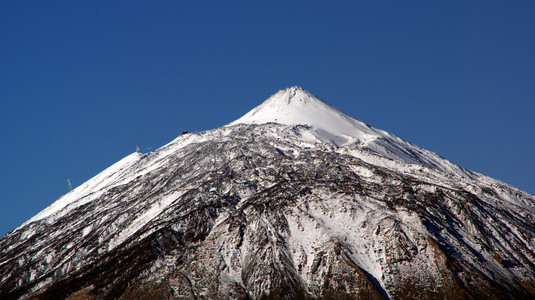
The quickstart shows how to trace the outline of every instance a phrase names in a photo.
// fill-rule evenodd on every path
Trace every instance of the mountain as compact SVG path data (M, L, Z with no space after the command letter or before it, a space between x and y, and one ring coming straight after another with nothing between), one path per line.
M278 92L263 103L229 125L244 124L254 124L277 123L291 126L306 125L310 127L313 139L308 141L319 142L339 146L351 146L361 149L365 149L384 157L403 162L428 166L443 171L463 176L472 177L472 173L442 158L434 153L408 143L386 132L372 127L350 116L318 98L309 92L299 87L292 87ZM373 158L370 163L378 163Z
M435 154L355 119L299 87L291 87L277 93L239 119L225 126L208 131L182 134L170 143L150 153L133 153L62 197L38 214L0 239L0 299L10 299L354 299L366 298L381 299L535 299L535 196L499 181L458 166Z

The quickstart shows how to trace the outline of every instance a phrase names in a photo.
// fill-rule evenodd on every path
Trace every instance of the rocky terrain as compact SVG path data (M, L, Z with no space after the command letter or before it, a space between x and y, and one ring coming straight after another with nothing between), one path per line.
M354 119L297 86L279 92L240 119L226 126L205 132L183 134L170 143L150 153L133 153L59 199L37 215L0 239L0 299L376 299L535 299L535 196L493 179L457 166L435 154Z

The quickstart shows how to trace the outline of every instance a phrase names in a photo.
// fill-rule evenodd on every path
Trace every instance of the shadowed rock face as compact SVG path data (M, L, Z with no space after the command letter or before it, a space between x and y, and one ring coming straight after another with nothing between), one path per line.
M47 218L23 225L0 239L0 299L215 299L489 299L535 299L535 217L533 206L521 206L522 202L534 205L533 196L483 176L476 180L452 176L432 169L399 163L396 168L387 168L363 162L354 151L370 155L367 151L344 147L302 143L297 128L266 123L262 125L239 125L204 133L184 135L184 139L197 135L211 137L192 144L173 148L173 144L143 156L132 171L131 179L109 188L97 199L75 208L58 218Z

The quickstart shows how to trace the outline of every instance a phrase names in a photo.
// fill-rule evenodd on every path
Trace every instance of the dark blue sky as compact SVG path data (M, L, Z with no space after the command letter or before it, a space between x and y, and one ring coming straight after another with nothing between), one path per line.
M236 119L283 87L299 85L359 119L436 153L456 163L534 193L535 189L535 1L481 1L337 1L335 5L326 1L270 1L263 3L256 1L111 1L2 1L0 9L0 236L12 230L67 192L67 177L75 187L134 150L139 143L144 151L157 148L172 140L184 130L197 131L219 127Z

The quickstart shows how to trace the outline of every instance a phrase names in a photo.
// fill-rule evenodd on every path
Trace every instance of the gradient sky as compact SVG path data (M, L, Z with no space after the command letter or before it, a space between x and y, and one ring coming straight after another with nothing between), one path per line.
M280 89L297 84L362 121L437 153L455 163L535 194L535 1L474 1L199 1L1 1L0 9L0 236L12 230L67 192L67 178L76 187L113 163L134 151L137 143L145 153L164 145L184 131L200 131L219 127L238 118Z

